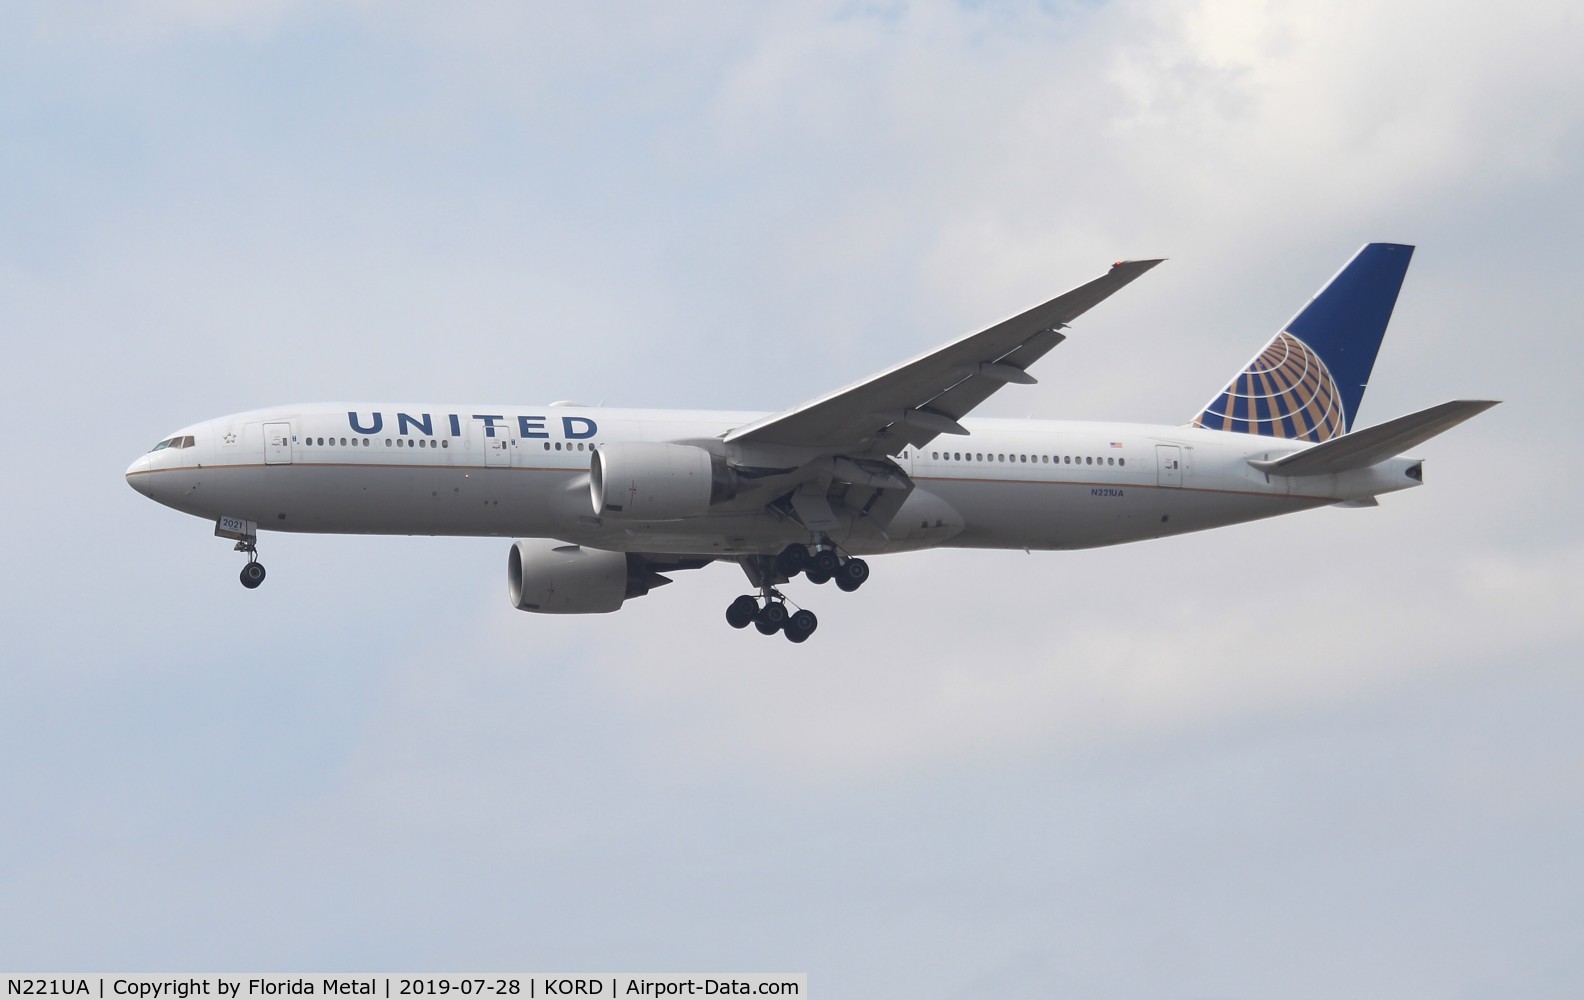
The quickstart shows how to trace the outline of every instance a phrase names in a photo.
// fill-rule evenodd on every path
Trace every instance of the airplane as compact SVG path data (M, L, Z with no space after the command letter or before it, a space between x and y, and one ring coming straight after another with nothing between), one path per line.
M616 409L559 402L545 406L330 403L254 410L192 424L164 438L125 472L131 487L159 503L207 520L247 558L240 581L251 590L266 578L257 550L260 531L515 538L508 554L508 598L518 610L552 614L607 613L671 580L668 574L722 562L737 562L754 590L727 608L727 623L802 643L819 620L781 590L797 576L852 592L869 579L868 556L941 547L1057 550L1110 545L1213 528L1324 506L1373 507L1380 495L1422 485L1423 461L1404 453L1499 402L1457 399L1356 431L1354 422L1414 247L1376 242L1365 246L1184 426L966 417L1003 386L1034 384L1029 368L1064 340L1070 323L1162 261L1119 261L1102 275L1021 314L798 406L774 413Z

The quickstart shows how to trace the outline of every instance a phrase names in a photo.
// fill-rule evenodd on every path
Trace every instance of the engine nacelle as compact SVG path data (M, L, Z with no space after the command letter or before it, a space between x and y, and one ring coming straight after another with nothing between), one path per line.
M557 614L608 613L619 609L628 594L629 560L625 553L592 549L553 540L517 540L509 552L508 565L509 597L517 610Z
M711 505L733 498L737 491L737 477L723 459L695 446L653 442L634 442L603 445L592 454L589 491L595 515L624 520L675 520L706 513Z

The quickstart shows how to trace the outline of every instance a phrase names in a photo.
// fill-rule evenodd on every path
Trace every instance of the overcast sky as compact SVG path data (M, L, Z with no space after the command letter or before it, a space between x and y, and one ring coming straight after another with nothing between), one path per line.
M1576 997L1584 983L1584 537L1578 514L1584 187L1584 28L1576 3L1453 5L1438 1L546 5L155 1L22 3L0 7L0 312L10 462L0 494L0 969L73 970L806 971L818 997ZM245 592L229 542L126 488L123 468L180 425L256 406L346 398L777 409L795 404L1042 301L1129 256L1171 259L1080 321L1029 386L1001 392L986 415L1185 422L1364 241L1419 245L1359 419L1362 426L1452 398L1503 398L1505 404L1423 447L1427 484L1367 510L1327 509L1206 534L1083 553L941 552L878 559L864 591L790 587L822 620L802 647L725 627L723 607L746 586L735 567L711 566L608 616L540 619L508 605L505 541L265 536L266 586Z

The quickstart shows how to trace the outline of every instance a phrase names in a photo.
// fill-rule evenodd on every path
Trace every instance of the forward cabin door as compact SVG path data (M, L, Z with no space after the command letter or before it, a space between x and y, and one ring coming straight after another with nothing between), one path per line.
M468 425L468 431L465 441L465 446L471 454L472 460L477 461L477 456L481 451L483 455L483 465L488 468L506 468L511 466L511 452L512 436L510 428L504 422L500 422L491 427L483 420L472 420Z
M291 435L291 426L289 422L264 423L265 464L290 464L292 460Z
M1182 487L1181 450L1180 446L1162 445L1156 445L1158 485L1162 487Z

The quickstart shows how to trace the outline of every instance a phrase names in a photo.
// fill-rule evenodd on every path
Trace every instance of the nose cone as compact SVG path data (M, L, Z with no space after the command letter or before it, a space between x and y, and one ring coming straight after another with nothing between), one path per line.
M150 496L149 479L151 460L150 455L144 455L132 463L128 468L125 475L128 483L134 490L146 496Z

